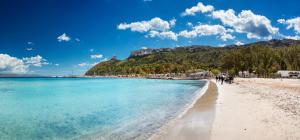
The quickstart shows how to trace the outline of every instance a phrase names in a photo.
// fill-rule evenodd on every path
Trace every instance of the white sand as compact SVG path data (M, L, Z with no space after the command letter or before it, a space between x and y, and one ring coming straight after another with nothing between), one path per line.
M211 139L214 140L300 140L300 80L281 79L259 79L236 79L236 83L230 85L226 84L221 85L217 84L219 92L216 108L216 114L211 133Z
M151 138L157 140L231 140L300 140L300 79L257 79L259 78L248 79L242 78L244 79L235 79L235 84L223 84L217 83L218 90L212 83L203 97L199 99L195 105L182 117L169 127L166 131ZM213 79L211 82L215 82Z

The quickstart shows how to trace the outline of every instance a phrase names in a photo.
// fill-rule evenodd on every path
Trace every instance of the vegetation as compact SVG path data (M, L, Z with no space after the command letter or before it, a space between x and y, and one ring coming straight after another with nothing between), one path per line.
M240 71L248 71L256 74L260 77L266 77L270 76L275 73L279 70L300 70L300 46L295 46L279 48L275 48L260 46L249 46L251 47L246 47L235 49L226 53L222 59L222 63L221 68L227 70L231 70L235 75Z
M150 54L139 56L131 56L125 60L115 60L115 59L100 63L95 66L85 73L88 75L130 75L137 74L141 75L152 74L181 73L191 73L202 70L207 70L213 73L217 73L221 71L236 74L240 71L248 71L256 74L261 77L271 76L279 70L300 70L300 46L294 46L274 47L257 43L256 44L241 46L230 46L221 48L200 46L184 47L175 48L170 51L155 51Z

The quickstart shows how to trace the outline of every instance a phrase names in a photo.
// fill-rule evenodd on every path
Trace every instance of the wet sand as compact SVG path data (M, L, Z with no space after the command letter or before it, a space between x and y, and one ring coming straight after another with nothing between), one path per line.
M155 140L199 140L201 137L201 140L209 140L210 138L210 133L214 119L215 113L215 107L217 95L217 87L215 83L211 82L210 82L206 91L202 97L196 101L196 102L192 108L188 110L185 114L174 122L172 123L165 129L158 134L157 134L150 138L150 139Z

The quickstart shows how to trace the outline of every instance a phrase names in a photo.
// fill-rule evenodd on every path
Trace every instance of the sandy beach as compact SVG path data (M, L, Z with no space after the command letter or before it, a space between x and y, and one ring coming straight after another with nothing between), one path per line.
M207 89L202 97L198 99L195 103L192 108L191 108L181 117L170 124L158 134L157 134L150 138L150 139L157 140L167 140L165 139L172 140L178 139L181 140L197 140L201 137L201 140L208 140L210 137L210 133L214 119L215 113L215 108L217 96L217 87L215 83L211 82L210 82Z
M233 84L225 84L215 83L215 79L210 81L209 87L204 95L195 103L193 107L189 110L180 118L165 130L151 138L152 139L164 140L168 139L173 140L191 140L195 139L208 140L266 140L300 140L300 79L265 79L257 78L247 79L237 78Z
M256 78L252 79L236 79L234 84L230 85L226 84L221 85L217 83L219 92L216 108L216 116L213 125L211 136L211 140L231 140L235 139L252 140L299 140L300 138L300 79L261 79Z

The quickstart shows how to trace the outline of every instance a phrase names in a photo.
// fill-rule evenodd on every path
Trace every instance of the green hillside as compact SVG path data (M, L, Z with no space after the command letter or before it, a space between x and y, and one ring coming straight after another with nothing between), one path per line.
M85 73L88 75L97 75L101 76L108 75L124 75L141 74L139 75L154 74L179 73L190 73L201 70L209 70L213 72L224 71L228 71L233 74L235 74L239 71L243 71L247 70L257 74L260 76L268 76L278 71L276 70L300 70L300 41L290 40L269 40L271 41L258 42L241 46L212 47L206 46L195 46L171 48L138 50L134 51L126 60L117 60L113 59L108 61L99 63Z

